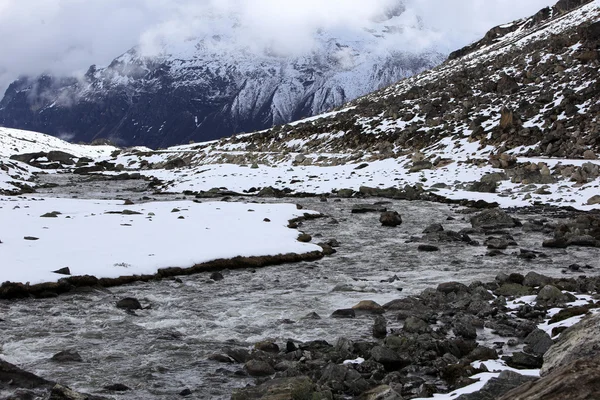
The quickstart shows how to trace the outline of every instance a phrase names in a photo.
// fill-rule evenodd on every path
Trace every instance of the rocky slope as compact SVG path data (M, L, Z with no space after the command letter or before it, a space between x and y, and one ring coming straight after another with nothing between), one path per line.
M47 76L22 78L11 85L0 103L0 125L43 132L75 141L90 142L98 138L108 138L121 145L144 145L155 147L215 139L236 133L263 129L327 111L365 94L432 67L444 61L441 54L425 49L419 53L395 51L385 44L402 36L403 27L399 17L405 10L399 0L397 7L388 10L378 19L369 23L361 32L338 32L320 31L315 34L316 46L310 53L298 55L280 54L265 50L256 51L243 44L236 44L236 16L228 16L226 20L227 29L199 39L163 43L158 56L145 56L139 48L132 49L114 60L107 68L93 66L81 79Z

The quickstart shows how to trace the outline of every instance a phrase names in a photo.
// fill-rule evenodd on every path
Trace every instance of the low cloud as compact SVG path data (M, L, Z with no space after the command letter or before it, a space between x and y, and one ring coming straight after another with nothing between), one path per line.
M83 74L91 64L106 65L113 59L137 44L144 54L153 55L160 53L164 43L181 43L189 39L207 36L224 35L223 43L230 45L232 40L240 46L259 51L267 50L282 55L302 54L311 50L315 43L315 36L320 29L336 32L350 40L354 35L375 20L381 20L403 11L394 21L401 26L401 34L390 35L389 40L381 42L384 49L413 51L424 48L434 48L440 51L449 52L478 39L491 27L533 14L538 10L555 2L550 0L342 0L210 0L0 0L0 90L2 94L10 82L22 75L38 75L45 72L64 75ZM231 37L226 36L233 24L237 27Z

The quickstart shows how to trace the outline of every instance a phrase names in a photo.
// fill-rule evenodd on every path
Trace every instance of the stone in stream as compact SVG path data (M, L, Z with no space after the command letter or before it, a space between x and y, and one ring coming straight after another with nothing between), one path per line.
M258 360L250 360L245 363L244 367L250 376L258 377L265 376L273 375L275 372L274 368L266 361Z
M395 227L402 224L402 219L399 213L395 211L386 211L381 214L381 215L379 220L383 227L384 226L391 227Z
M104 387L105 390L112 391L120 392L129 391L132 389L123 384L119 383L115 383L115 384L108 385Z
M212 272L209 278L210 279L213 281L220 281L224 279L223 275L219 272Z
M62 351L54 355L51 359L52 361L61 362L81 362L83 361L81 356L78 352L71 350L65 350L67 351Z
M432 245L426 244L422 244L418 246L417 250L421 252L436 252L440 250L439 247Z
M540 329L536 329L527 336L524 341L527 345L524 349L526 352L534 354L539 356L543 356L549 349L553 343L551 337L544 331Z
M382 213L387 211L387 208L379 205L358 204L353 206L351 212L353 214L359 214L373 212L377 212Z
M116 307L121 309L130 310L137 310L142 309L141 303L137 299L133 298L125 298L121 300L120 300L116 303Z
M375 317L372 329L372 333L374 338L381 339L385 338L387 335L387 322L384 316L379 315Z
M511 217L505 212L498 208L493 209L489 209L482 212L471 218L470 222L473 228L479 228L487 230L509 228L520 226L520 222L517 220Z
M263 341L255 343L254 348L268 353L278 353L280 350L279 346L275 343L267 340L268 341Z
M385 311L383 307L377 303L373 301L369 300L363 300L357 304L352 307L356 314L383 314Z
M356 314L354 309L338 309L333 312L331 316L333 318L355 318Z

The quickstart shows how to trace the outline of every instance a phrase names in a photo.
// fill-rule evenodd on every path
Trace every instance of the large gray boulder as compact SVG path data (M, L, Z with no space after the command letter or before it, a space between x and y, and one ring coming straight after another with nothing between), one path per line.
M490 229L495 229L512 228L521 225L518 221L511 217L505 212L502 209L497 208L486 210L472 217L470 221L473 228Z
M600 315L593 315L586 318L564 331L557 342L545 353L543 366L541 370L541 376L549 375L553 370L557 369L577 360L594 357L599 359L600 355Z

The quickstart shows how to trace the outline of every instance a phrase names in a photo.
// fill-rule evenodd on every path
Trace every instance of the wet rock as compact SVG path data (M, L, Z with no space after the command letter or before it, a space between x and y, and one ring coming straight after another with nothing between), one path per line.
M459 337L467 339L477 339L477 333L476 328L472 325L464 321L456 321L453 327L454 334Z
M527 345L524 350L529 353L540 356L543 356L553 344L551 337L545 332L540 329L536 329L527 336L524 341Z
M224 276L219 272L212 272L209 278L210 279L214 281L220 281L224 279Z
M192 392L189 388L185 388L187 389L183 389L180 393L179 391L179 396L186 397L191 395L192 393Z
M544 364L541 372L542 376L548 375L549 373L577 360L588 358L596 358L600 357L600 314L587 316L580 322L562 332L558 342L552 346L544 356Z
M246 362L244 366L249 375L254 377L267 376L273 375L275 372L274 368L266 361L252 359Z
M255 343L254 348L268 353L278 353L280 350L279 346L275 343L270 341L260 341L262 342Z
M443 232L444 230L443 226L441 224L437 223L436 224L432 224L425 228L423 231L424 234L435 233Z
M570 245L567 239L563 237L558 237L556 238L549 239L544 241L542 245L546 248L566 248Z
M546 285L541 289L536 298L536 303L546 306L554 306L563 305L568 302L576 300L573 295L568 293L564 293L559 289L554 286L550 285Z
M302 233L298 236L297 240L300 242L307 243L311 241L312 240L312 236L308 234L304 233Z
M471 362L476 361L497 360L499 357L497 351L494 349L483 346L479 346L469 353L466 358Z
M542 379L522 385L510 391L498 400L594 400L600 392L600 361L597 357L573 361L565 365L558 367L549 373L542 375Z
M142 306L138 299L132 298L125 298L121 300L120 300L116 303L116 307L121 309L130 310L137 310L142 309Z
M428 244L422 244L418 246L417 250L421 252L435 252L440 251L440 248L436 246Z
M355 318L356 314L354 309L338 309L333 312L331 316L333 318Z
M356 395L358 395L369 389L369 385L359 372L351 368L341 365L330 363L323 369L321 377L318 383L329 388L333 391L339 393L346 393Z
M520 223L515 219L511 217L502 210L498 208L493 209L489 209L482 212L471 218L470 222L473 228L479 228L489 230L493 229L512 228L520 225Z
M110 400L104 397L85 394L77 392L65 386L59 385L61 384L56 384L52 389L48 398L48 400Z
M104 389L110 391L122 392L131 390L132 389L127 386L123 384L118 383L114 384L113 384L105 386Z
M380 219L380 223L384 226L390 227L394 227L398 226L402 224L402 219L399 213L395 211L386 211L381 214Z
M525 277L523 283L524 286L533 287L541 287L553 283L554 279L538 273L534 272L529 272Z
M318 320L322 318L316 313L316 312L312 312L301 318L302 319L311 319Z
M385 318L385 317L379 315L375 317L372 329L372 333L374 338L381 339L385 338L387 335L387 322Z
M267 399L274 400L297 399L326 399L330 398L331 394L324 393L316 391L315 385L309 377L305 376L299 376L287 378L278 378L267 381L259 386L240 389L236 389L233 393L231 399L236 400Z
M511 356L506 359L506 364L513 368L522 369L538 369L542 367L543 360L542 357L529 354L522 352L516 352Z
M538 378L519 374L517 372L507 371L502 371L498 377L490 379L478 392L462 395L456 398L456 400L488 400L497 399L511 390L529 382L534 382L538 380ZM516 400L516 398L510 397L510 400Z
M358 397L358 400L402 400L402 396L395 391L388 385L380 385L363 393L362 395Z
M383 213L387 211L387 208L382 206L377 205L359 204L358 205L354 205L352 208L351 213L355 214L370 213L370 212L377 213Z
M505 239L503 238L491 237L484 242L488 249L503 250L508 248L509 244L509 242Z
M373 360L383 365L389 371L398 370L410 364L410 361L401 357L398 353L391 349L387 347L383 346L374 346L371 351L371 356Z
M532 294L533 292L532 288L515 283L504 283L497 289L493 292L498 296L505 296L520 297Z
M469 290L467 286L459 282L448 282L446 283L438 284L437 291L445 294L454 293L466 292L468 294Z
M595 205L600 204L600 195L594 195L588 199L586 204L589 205Z
M53 361L60 362L82 362L83 360L81 356L78 352L71 350L65 350L67 351L62 351L52 356L51 360Z
M359 302L359 303L352 307L356 314L383 314L385 311L383 307L377 303L373 301L369 300L364 300Z
M223 363L232 363L236 361L230 357L229 356L224 354L215 353L208 356L208 360L215 361Z
M408 317L404 323L403 330L407 332L414 333L426 333L431 331L429 324L421 319L416 317Z
M52 386L52 382L35 375L34 374L23 370L12 364L0 359L0 387L10 388L15 387L27 389L44 388L48 388Z

